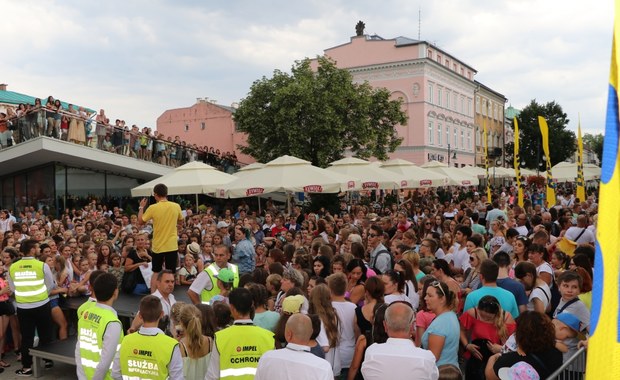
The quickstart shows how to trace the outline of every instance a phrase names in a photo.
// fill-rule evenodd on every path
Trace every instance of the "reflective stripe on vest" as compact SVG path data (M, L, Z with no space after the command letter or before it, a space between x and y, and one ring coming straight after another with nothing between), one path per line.
M80 348L80 360L86 377L90 379L95 375L96 369L100 362L103 345L103 339L107 327L109 323L114 322L120 323L120 321L115 313L110 310L97 306L94 302L86 302L93 304L79 316L78 323L78 337ZM105 380L112 380L111 371L113 362L112 360L104 376ZM117 352L120 348L120 343L123 335L121 327L121 334L117 343Z
M203 289L200 295L202 303L207 303L215 296L220 294L220 289L217 285L217 279L215 278L219 272L214 263L205 268L204 270L209 277L213 286L211 290ZM234 276L233 287L238 287L239 281L239 273L238 266L234 264L230 264L228 268L233 272Z
M17 303L25 304L38 302L48 299L48 291L45 284L44 263L34 259L22 259L12 264L9 271L15 287L15 296Z

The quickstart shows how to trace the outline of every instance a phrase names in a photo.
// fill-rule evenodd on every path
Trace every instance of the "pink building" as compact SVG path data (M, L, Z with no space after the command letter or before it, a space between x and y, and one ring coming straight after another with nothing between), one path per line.
M403 107L409 118L407 125L398 126L397 130L403 141L400 147L392 154L390 158L402 158L420 165L434 159L456 166L471 165L475 164L475 134L473 101L476 88L473 77L476 73L475 69L428 42L399 37L392 39L384 39L378 36L353 36L350 42L325 50L325 55L336 61L338 67L349 69L356 82L366 82L375 87L384 87L391 91L393 98L402 98L404 102Z
M236 132L233 117L235 103L230 107L217 104L207 98L197 98L196 103L189 107L166 110L157 119L157 131L167 136L178 136L184 141L201 146L213 147L221 152L235 152L240 163L247 164L256 161L251 157L243 154L237 149L237 145L246 145L246 134Z

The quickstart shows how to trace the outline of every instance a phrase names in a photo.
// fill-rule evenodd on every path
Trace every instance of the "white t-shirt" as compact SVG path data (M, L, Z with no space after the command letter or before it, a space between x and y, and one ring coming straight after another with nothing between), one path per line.
M471 267L469 259L469 255L467 251L465 246L461 246L457 244L454 250L453 263L454 261L454 267L462 269L464 271Z
M541 284L533 288L530 294L529 298L529 302L527 305L527 311L535 311L534 308L533 300L537 298L543 302L546 311L551 298L551 291L548 285L542 280Z
M594 243L595 237L591 230L586 228L576 227L569 227L564 236L568 239L575 241L579 244ZM579 239L576 238L579 236ZM583 235L582 233L583 230Z
M413 282L409 280L408 279L405 283L405 293L409 299L410 303L415 311L416 310L417 310L419 306L419 295L415 290L415 288Z
M333 301L332 306L334 307L339 318L339 340L337 348L340 357L342 368L349 368L352 360L355 349L355 343L356 343L354 330L356 305L347 301Z

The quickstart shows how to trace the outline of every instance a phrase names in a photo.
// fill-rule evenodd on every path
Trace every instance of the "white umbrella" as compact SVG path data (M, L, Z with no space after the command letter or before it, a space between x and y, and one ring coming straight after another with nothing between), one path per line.
M577 177L577 163L561 162L552 167L552 174L554 179L560 182L574 182ZM584 180L595 180L600 178L601 173L601 169L595 165L591 164L584 164Z
M194 161L176 168L167 174L130 190L133 197L152 195L153 187L157 184L162 183L168 186L168 195L191 194L204 194L213 193L223 185L237 179L237 177L217 170L211 166L198 161Z
M394 173L384 169L367 161L357 158L349 157L330 163L327 170L333 172L360 179L362 189L366 190L381 189L395 189L401 187L401 178Z
M516 175L514 168L496 167L489 167L489 173L490 177L494 176L497 178L514 178Z
M384 162L381 166L381 168L392 172L400 176L402 182L407 182L405 183L401 183L401 188L426 188L444 186L447 184L447 176L443 174L427 170L417 166L410 162L402 159L394 159Z
M217 192L217 196L222 198L226 197L235 198L254 196L266 193L279 192L332 193L360 189L360 183L359 179L333 172L314 166L310 162L294 157L285 155L267 163L264 167L251 171L245 175L221 187Z
M445 164L441 163L437 161L431 161L421 166L422 168L446 175L448 178L448 185L461 186L475 186L479 184L479 181L477 177L466 173L458 168L454 167L449 167Z
M485 177L486 175L486 171L484 168L470 165L467 165L459 169L466 172L471 175L478 177Z
M524 176L535 176L537 175L536 171L529 169L525 168L521 168L520 171L521 175Z

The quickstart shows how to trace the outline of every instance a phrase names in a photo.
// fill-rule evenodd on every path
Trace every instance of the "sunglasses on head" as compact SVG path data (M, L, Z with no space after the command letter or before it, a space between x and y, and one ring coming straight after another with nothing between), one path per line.
M438 281L433 281L431 284L431 286L439 290L443 296L444 298L446 295L442 287L440 282Z

